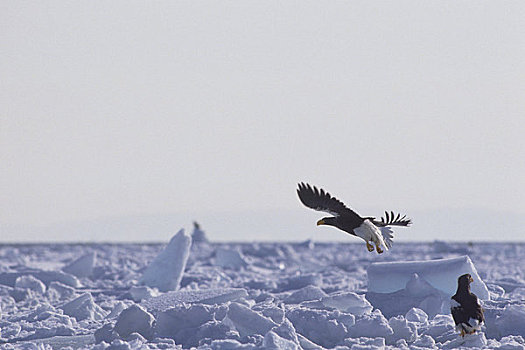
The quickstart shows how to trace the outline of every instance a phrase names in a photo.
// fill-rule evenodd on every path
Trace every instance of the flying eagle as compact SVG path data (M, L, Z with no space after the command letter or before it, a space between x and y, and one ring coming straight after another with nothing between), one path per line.
M300 182L298 185L297 193L301 202L306 206L312 209L329 213L334 216L323 218L317 222L317 225L329 225L334 226L352 235L362 238L366 243L367 249L371 252L375 249L371 242L375 244L375 248L378 253L382 253L383 249L387 250L392 247L393 232L389 226L407 226L411 224L411 220L399 214L395 215L392 211L389 213L385 211L385 218L377 220L373 217L362 217L348 207L343 203L322 189L318 189L314 186Z
M462 338L466 334L472 334L481 328L481 324L484 320L483 308L481 306L476 295L470 291L470 283L474 282L470 274L464 274L458 278L458 286L456 294L451 297L451 312L456 326L456 330L461 332Z

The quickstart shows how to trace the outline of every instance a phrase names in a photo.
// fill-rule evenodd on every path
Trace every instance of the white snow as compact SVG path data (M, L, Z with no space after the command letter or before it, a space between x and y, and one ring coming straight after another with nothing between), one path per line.
M462 257L421 261L403 261L374 263L369 266L367 270L368 280L368 289L370 292L383 293L395 292L404 288L406 284L412 277L416 273L426 281L433 287L450 296L455 294L457 287L457 280L459 276L467 273L471 274L474 281L471 285L471 291L477 295L481 300L488 300L490 299L487 287L478 274L469 256L460 256Z
M190 252L191 242L191 236L185 234L182 228L170 241L166 247L150 264L144 272L140 280L143 283L151 287L155 287L164 292L178 289L183 275Z
M185 238L175 236L167 247L158 244L94 245L41 245L16 247L17 253L14 261L10 245L0 247L0 339L2 349L64 348L103 349L293 349L468 349L524 349L525 301L522 296L525 289L525 248L514 244L483 244L463 245L475 263L466 272L483 279L491 293L491 300L482 300L487 322L478 333L460 338L450 314L450 296L443 291L445 279L450 278L455 291L458 270L443 272L442 258L458 259L457 244L397 244L383 255L371 254L359 244L303 243L206 243L190 246ZM146 283L137 284L146 273L173 282L172 266L179 269L178 290L163 291ZM389 266L367 284L366 269L379 262ZM74 257L82 257L68 264L77 266L79 270L64 272L59 269ZM413 270L405 268L420 260L423 268ZM182 251L184 266L175 257L174 250ZM391 288L386 292L378 292L376 286ZM460 256L459 261L467 265L470 260ZM97 257L92 265L87 253ZM40 270L38 265L57 270ZM406 267L396 270L395 262Z

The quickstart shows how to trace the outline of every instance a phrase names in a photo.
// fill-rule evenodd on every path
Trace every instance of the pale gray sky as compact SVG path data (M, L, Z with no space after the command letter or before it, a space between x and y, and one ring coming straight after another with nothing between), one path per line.
M125 1L1 1L0 6L0 241L29 240L83 240L83 233L57 230L43 234L36 230L18 231L12 227L52 227L57 224L172 214L173 233L196 218L206 218L214 239L299 239L320 232L314 223L321 215L302 207L294 194L297 181L307 181L325 188L352 207L366 215L381 214L381 209L398 210L411 215L416 223L440 211L483 209L483 214L471 214L477 225L493 213L521 218L525 215L525 3L521 1L395 1L154 1ZM283 233L262 228L268 217L238 225L236 214L259 211L281 213L272 223L294 233L283 238ZM166 235L146 226L143 231L114 239L166 239ZM515 232L472 234L468 238L525 237L520 226ZM417 230L416 224L408 239L428 239L433 232ZM106 235L92 235L92 239L111 239ZM293 216L297 227L285 218Z

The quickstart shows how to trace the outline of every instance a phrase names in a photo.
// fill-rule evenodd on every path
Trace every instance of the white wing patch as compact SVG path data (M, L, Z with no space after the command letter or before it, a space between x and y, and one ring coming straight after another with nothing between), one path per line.
M382 231L378 227L373 224L370 220L366 219L360 226L354 229L354 233L359 237L363 239L367 242L373 241L377 246L382 247L386 250L390 248L384 243Z

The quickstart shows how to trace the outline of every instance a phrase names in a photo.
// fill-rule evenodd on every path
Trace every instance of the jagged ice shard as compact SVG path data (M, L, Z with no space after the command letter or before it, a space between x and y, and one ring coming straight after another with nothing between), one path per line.
M176 290L180 287L180 283L183 275L187 260L189 256L192 240L191 236L185 234L182 228L170 241L163 251L159 253L146 269L141 277L140 282L150 287L155 287L164 292Z

